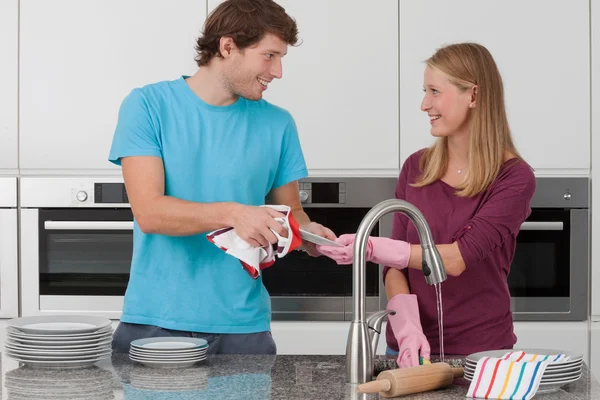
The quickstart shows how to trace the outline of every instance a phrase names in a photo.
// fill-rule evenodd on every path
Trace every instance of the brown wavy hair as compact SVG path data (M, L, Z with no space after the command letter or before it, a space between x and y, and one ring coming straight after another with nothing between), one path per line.
M425 62L428 66L442 73L461 91L468 90L477 85L476 106L470 110L469 133L468 166L463 182L457 187L457 195L463 197L472 197L488 189L498 175L505 161L506 151L517 157L515 161L522 159L515 146L511 134L505 108L504 91L501 75L491 54L484 46L474 43L457 43L440 48ZM424 151L420 160L421 174L413 186L422 187L442 178L446 171L448 162L448 137L437 138L436 143Z
M212 11L205 22L202 35L197 41L195 48L197 52L195 59L199 67L207 65L215 57L222 57L219 50L221 37L231 37L238 48L242 50L257 43L268 33L274 34L291 46L297 43L298 30L295 20L286 13L285 9L272 0L226 0Z

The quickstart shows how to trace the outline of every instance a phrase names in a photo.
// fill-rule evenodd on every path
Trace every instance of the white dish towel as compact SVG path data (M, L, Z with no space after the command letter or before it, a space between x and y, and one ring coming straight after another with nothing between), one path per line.
M266 205L262 207L269 207L283 214L285 218L276 218L276 220L282 224L288 233L287 238L281 236L272 230L274 234L278 239L277 244L261 247L254 247L239 237L232 227L224 228L210 232L206 238L227 253L239 259L243 267L253 279L257 279L260 275L260 271L272 265L275 261L276 257L281 258L302 244L302 239L300 238L299 227L292 214L290 206L280 205Z
M547 355L528 354L521 351L505 353L501 358L483 357L478 361L466 398L502 399L531 399L536 393L547 365L569 361L569 357L563 354Z

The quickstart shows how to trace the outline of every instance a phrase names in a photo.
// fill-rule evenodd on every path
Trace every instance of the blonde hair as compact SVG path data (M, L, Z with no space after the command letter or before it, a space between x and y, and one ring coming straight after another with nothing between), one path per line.
M497 66L491 54L484 46L474 43L458 43L439 48L426 62L428 66L441 72L456 86L463 91L468 90L477 84L476 97L476 107L470 110L468 161L469 167L462 182L457 188L457 195L463 197L472 197L488 189L499 173L505 160L507 150L521 160L512 139L505 109L503 83ZM420 160L421 174L413 186L418 187L426 186L443 177L448 165L448 137L442 137L437 140L435 144L425 150Z

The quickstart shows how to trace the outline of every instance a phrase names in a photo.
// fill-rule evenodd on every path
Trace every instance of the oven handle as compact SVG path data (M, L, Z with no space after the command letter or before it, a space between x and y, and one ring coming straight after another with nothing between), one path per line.
M50 230L133 230L133 221L45 221L44 224L45 229ZM564 229L564 223L561 221L534 221L532 222L524 222L521 226L521 230L538 231L560 231Z
M46 230L121 230L133 230L133 221L45 221L44 226Z
M523 222L521 226L521 230L538 231L562 231L564 228L564 223L561 221L532 221L530 222Z

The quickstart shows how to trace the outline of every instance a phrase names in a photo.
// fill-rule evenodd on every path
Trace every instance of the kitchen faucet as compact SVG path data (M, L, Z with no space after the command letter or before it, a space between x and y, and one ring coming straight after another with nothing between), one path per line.
M434 244L430 229L422 213L412 204L403 200L392 199L383 201L376 205L366 214L361 223L356 234L353 252L353 317L350 327L346 350L347 366L347 383L361 384L372 380L373 376L375 354L383 318L389 314L393 315L395 311L383 310L370 316L368 320L365 320L366 309L365 311L366 293L365 289L366 275L366 251L368 238L375 224L385 215L391 212L402 212L412 221L417 230L422 249L422 270L429 285L437 284L446 280L447 276L440 254Z

